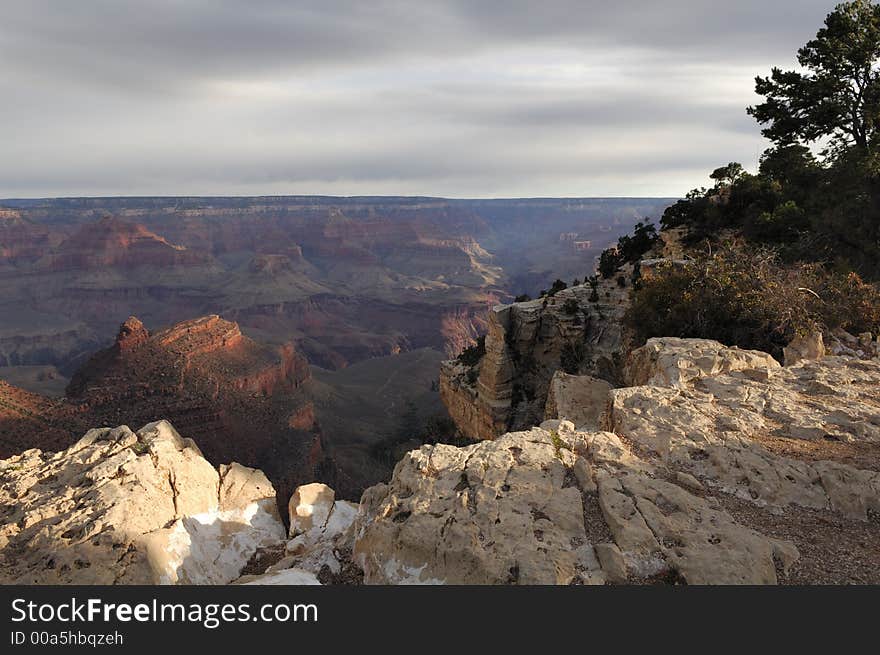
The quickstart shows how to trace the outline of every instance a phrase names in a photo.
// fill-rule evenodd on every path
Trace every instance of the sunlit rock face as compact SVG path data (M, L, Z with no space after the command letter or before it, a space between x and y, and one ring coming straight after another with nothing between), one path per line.
M710 340L661 338L651 340L631 355L628 371L635 386L611 390L602 426L622 436L634 445L736 497L778 511L794 506L838 512L851 519L866 520L880 512L880 360L836 356L820 357L813 361L798 359L795 365L783 367L765 353L730 348Z
M427 445L404 456L389 482L365 490L356 524L354 555L367 583L533 584L664 583L714 584L841 583L880 581L880 555L874 546L880 538L880 360L860 354L799 359L784 368L766 353L742 350L704 339L656 338L632 352L623 368L624 386L613 388L589 376L555 375L545 410L549 420L527 430L510 432L471 446Z
M192 440L182 438L168 422L151 423L135 433L126 427L93 429L67 450L49 454L34 449L0 462L0 496L4 513L0 539L0 581L6 584L224 584L236 579L257 550L284 542L285 530L277 511L274 488L260 471L234 464L216 469L204 458Z
M363 569L365 582L383 584L593 584L642 580L673 574L692 584L776 584L776 561L788 568L797 558L797 550L789 543L769 538L740 523L723 510L678 485L656 477L656 467L632 453L613 433L575 431L569 422L552 421L530 431L518 432L462 449L444 445L428 446L409 454L396 468L391 484L374 487L365 493L354 554Z

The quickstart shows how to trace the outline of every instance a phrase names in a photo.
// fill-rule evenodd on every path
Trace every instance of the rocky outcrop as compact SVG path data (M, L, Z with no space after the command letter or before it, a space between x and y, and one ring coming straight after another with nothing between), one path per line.
M149 340L150 334L142 322L137 317L131 316L121 325L115 341L115 348L119 354L124 354L138 348Z
M456 425L467 437L475 439L492 439L509 430L524 428L540 422L543 416L551 378L559 368L571 373L587 373L599 378L614 380L619 376L619 359L625 343L619 321L627 306L629 289L612 280L600 280L595 293L589 284L572 287L547 298L495 307L489 315L488 330L485 339L485 355L473 366L455 360L445 361L441 368L440 383L441 397Z
M791 505L839 512L849 518L866 520L870 512L880 513L880 395L880 361L830 357L789 367L768 365L772 360L714 343L694 340L692 357L688 359L688 340L651 340L644 348L634 351L631 362L638 363L639 376L656 384L611 390L604 426L657 456L669 466L685 471L712 487L756 504L781 511ZM707 366L719 372L702 378L695 373Z
M788 568L798 557L790 543L770 539L739 523L719 507L662 478L651 464L635 455L614 434L575 432L571 423L554 421L526 432L513 433L463 449L438 444L414 451L398 464L390 484L371 488L364 495L354 554L367 583L528 584L589 584L646 580L671 575L690 583L776 583L776 567Z
M276 509L274 488L260 471L234 464L214 469L191 440L182 438L168 422L151 423L135 433L126 427L93 429L68 449L53 454L31 449L0 463L0 503L4 520L0 533L0 581L6 584L224 584L238 578L248 561L259 550L283 543L285 531Z
M736 347L725 347L715 341L704 339L686 339L664 337L649 339L646 344L631 353L624 368L624 379L627 386L647 385L681 387L702 378L743 370L761 371L767 376L781 365L768 354L759 351L741 350Z
M737 584L878 582L880 554L874 546L880 538L880 360L832 356L783 367L765 353L730 348L709 340L655 339L631 354L624 373L635 386L604 390L596 388L596 379L556 374L546 409L558 417L528 431L510 433L470 447L425 446L400 461L389 484L368 488L362 499L354 551L367 583L633 583L657 581L711 584ZM598 419L604 431L577 428L565 418L570 414L588 427L600 404L605 407Z
M607 405L608 393L613 386L606 381L587 376L570 375L561 371L556 371L550 383L545 410L545 419L561 419L570 421L580 430L594 430L599 428L601 417Z

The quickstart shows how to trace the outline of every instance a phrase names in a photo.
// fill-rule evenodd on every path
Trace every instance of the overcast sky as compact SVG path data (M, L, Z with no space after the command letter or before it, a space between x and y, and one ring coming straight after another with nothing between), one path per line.
M254 195L258 194L435 195L454 197L577 196L676 196L705 183L708 170L734 159L752 167L765 144L744 108L755 101L752 79L775 65L793 67L796 49L814 35L834 1L800 0L601 0L384 0L0 0L0 197L37 197L67 195Z

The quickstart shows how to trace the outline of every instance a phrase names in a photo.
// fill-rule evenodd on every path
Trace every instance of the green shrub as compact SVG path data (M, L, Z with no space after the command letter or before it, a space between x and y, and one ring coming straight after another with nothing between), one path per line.
M564 345L560 354L560 367L565 373L572 374L578 374L583 366L587 363L588 355L588 347L582 342L569 342Z
M568 298L563 304L562 309L565 314L573 316L579 314L580 308L578 302L573 298Z
M682 266L663 265L642 279L624 319L639 345L653 336L668 336L715 339L725 344L765 351L782 360L782 350L795 336L817 329L827 330L839 327L852 332L876 331L880 325L880 291L853 274L830 273L815 264L782 265L772 250L727 243L716 251Z
M457 361L468 366L475 366L482 358L485 354L486 350L485 345L485 334L477 338L475 345L468 347L458 356Z

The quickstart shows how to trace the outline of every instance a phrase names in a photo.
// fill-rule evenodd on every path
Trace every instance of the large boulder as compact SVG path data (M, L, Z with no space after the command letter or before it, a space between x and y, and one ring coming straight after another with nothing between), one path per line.
M333 508L335 499L335 491L327 485L320 483L313 483L299 486L291 496L288 507L290 524L290 537L310 531L313 528L322 528L327 521Z
M880 474L877 470L880 445L880 362L832 356L783 368L767 366L759 356L747 355L750 365L744 366L743 350L736 354L735 365L717 367L727 356L712 357L705 364L719 371L709 377L696 374L706 353L702 340L675 340L666 350L665 340L652 340L650 356L654 369L643 365L649 358L642 354L638 370L656 383L613 390L603 426L644 450L658 456L664 463L748 502L781 510L791 506L833 511L853 519L868 520L870 512L880 512ZM687 348L694 341L694 352L689 356Z
M600 419L608 404L609 392L613 387L609 382L588 376L571 375L561 371L556 371L551 379L545 409L545 419L557 419L571 421L578 428L585 430L599 430Z
M237 578L256 550L284 542L285 530L276 509L274 488L261 472L235 464L214 469L191 440L182 438L168 422L151 423L135 433L126 427L93 429L69 449L53 454L31 449L0 463L0 505L4 520L0 533L0 582L12 584L224 584Z
M742 350L736 347L728 347L716 341L705 339L685 339L669 337L650 338L646 344L631 353L625 366L624 378L628 386L654 385L663 386L681 386L700 378L742 370L752 370L766 374L781 367L770 354L752 350Z
M295 568L333 580L346 575L351 567L351 555L353 544L353 526L360 507L356 504L342 500L335 500L335 491L323 484L314 483L297 487L290 504L291 538L286 545L286 556L269 568L269 572Z
M806 361L814 361L820 359L826 355L826 351L822 333L817 330L809 333L796 336L783 350L784 362L785 366L791 366Z

